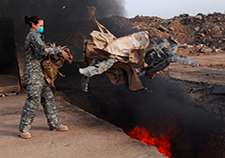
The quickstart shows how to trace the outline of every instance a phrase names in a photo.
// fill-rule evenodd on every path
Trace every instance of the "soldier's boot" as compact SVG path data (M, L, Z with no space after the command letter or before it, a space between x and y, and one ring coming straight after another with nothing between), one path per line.
M19 130L18 135L18 136L25 139L29 139L32 138L31 133L29 132L20 132Z
M68 131L68 127L65 125L61 125L58 127L51 130L54 131L59 131L63 132Z

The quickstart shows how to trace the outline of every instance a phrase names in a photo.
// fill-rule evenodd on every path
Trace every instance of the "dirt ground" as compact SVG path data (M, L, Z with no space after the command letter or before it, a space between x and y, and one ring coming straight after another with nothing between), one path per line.
M169 66L168 71L169 76L177 82L178 82L183 89L190 94L194 101L205 109L214 113L215 117L219 118L221 121L225 122L225 103L224 105L225 99L224 97L225 93L225 70L224 62L225 54L223 53L212 53L212 54L200 56L188 56L193 60L199 63L201 65L198 67L192 67L174 63Z
M51 131L48 129L46 119L42 109L40 106L35 119L31 131L33 138L28 140L22 139L17 136L18 126L23 105L26 98L26 93L20 93L19 95L13 96L0 97L0 138L1 158L13 158L17 157L30 158L30 157L37 158L41 157L44 158L53 158L51 157L60 158L64 157L71 158L77 157L82 158L92 157L90 158L116 158L114 157L123 158L163 158L164 156L158 152L157 147L146 145L136 140L129 138L121 129L98 118L66 102L56 98L57 108L63 124L69 125L69 132L61 132Z

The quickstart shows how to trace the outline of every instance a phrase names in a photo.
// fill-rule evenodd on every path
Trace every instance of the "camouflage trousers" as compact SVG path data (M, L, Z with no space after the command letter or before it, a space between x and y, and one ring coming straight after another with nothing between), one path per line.
M94 58L91 62L89 66L85 68L79 68L79 72L83 75L88 76L86 77L91 77L95 75L99 75L103 73L112 67L114 63L118 61L117 59L112 58L106 59L102 61L98 61L100 60L98 58Z
M79 68L79 72L83 75L85 75L82 77L81 84L81 90L85 92L88 92L88 85L90 78L91 77L95 75L99 75L103 73L112 67L114 63L115 63L119 60L112 58L106 59L102 58L102 59L98 57L95 57L90 63L88 67L84 68Z
M33 121L40 104L41 103L43 107L47 120L50 129L52 129L56 128L61 125L58 114L56 108L53 92L49 86L46 82L44 78L44 76L42 72L35 72L37 73L32 73L24 74L25 83L27 84L27 98L24 105L19 128L20 131L23 132L29 131L31 127L31 125Z

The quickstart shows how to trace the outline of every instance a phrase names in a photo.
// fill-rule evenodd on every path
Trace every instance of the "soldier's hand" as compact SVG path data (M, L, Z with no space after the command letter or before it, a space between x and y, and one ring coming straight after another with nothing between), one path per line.
M69 60L69 57L67 53L63 50L62 51L62 56L63 56L65 60Z

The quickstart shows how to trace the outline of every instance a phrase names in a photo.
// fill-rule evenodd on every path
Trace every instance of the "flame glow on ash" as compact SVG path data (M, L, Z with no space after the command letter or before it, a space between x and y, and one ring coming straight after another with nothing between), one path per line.
M171 149L171 145L170 141L174 136L175 132L174 130L170 130L165 134L161 134L160 136L156 136L156 134L154 133L148 134L151 132L148 132L145 128L141 128L137 126L132 130L132 131L127 134L133 139L137 139L144 143L149 145L153 145L157 147L160 153L164 154L164 155L169 157L172 158Z

